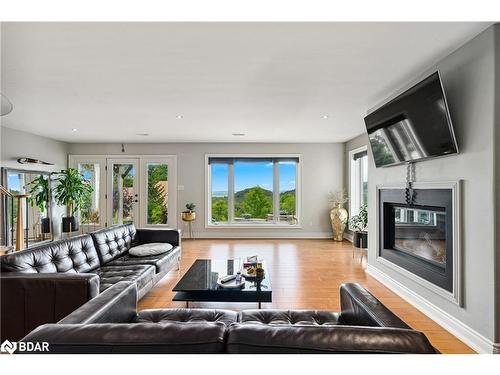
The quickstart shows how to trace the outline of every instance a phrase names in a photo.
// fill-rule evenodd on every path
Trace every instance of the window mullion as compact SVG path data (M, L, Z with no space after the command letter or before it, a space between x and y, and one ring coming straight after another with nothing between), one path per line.
M279 177L279 163L277 160L273 160L273 222L277 223L279 222L280 208L280 193L279 188L280 184Z
M228 164L228 223L231 223L230 224L234 223L234 195L235 191L234 182L234 162L232 162Z

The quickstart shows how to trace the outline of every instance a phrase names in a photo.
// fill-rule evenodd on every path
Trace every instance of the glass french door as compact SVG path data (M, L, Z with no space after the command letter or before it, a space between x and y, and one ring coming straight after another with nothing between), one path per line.
M71 155L70 160L70 166L78 169L93 188L93 191L85 201L80 211L80 221L85 232L95 230L102 227L133 223L138 227L177 227L176 182L176 161L175 156L168 156L154 157L144 156L131 158L98 156L81 156Z
M81 231L85 233L97 230L106 226L107 209L106 204L106 159L97 157L87 158L89 157L80 157L76 158L70 158L70 167L77 169L92 187L92 191L83 201L78 213L80 220L80 225Z
M172 158L141 158L141 195L143 203L141 206L141 226L163 226L176 227L177 223L176 218L176 179L175 160Z
M117 225L133 223L139 226L139 177L138 173L139 163L137 159L107 159L107 176L108 180L107 187L107 216L108 226L112 226Z

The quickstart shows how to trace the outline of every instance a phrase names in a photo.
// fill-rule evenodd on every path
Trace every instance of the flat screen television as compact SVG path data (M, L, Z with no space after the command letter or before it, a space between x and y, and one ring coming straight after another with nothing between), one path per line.
M376 167L384 167L458 153L458 148L444 92L438 72L436 72L371 113L364 118L372 152Z

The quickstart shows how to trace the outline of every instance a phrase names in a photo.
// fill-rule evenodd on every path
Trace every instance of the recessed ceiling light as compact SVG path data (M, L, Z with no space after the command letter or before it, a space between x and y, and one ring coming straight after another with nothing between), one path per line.
M176 117L177 119L181 119L184 117L181 115L177 115Z
M245 136L245 133L232 133L233 137L234 136L240 137Z
M322 115L323 120L324 119L328 119L330 117L327 115Z
M143 137L149 136L149 133L136 133L137 136L145 136Z
M79 129L76 128L72 128L72 131L75 132Z

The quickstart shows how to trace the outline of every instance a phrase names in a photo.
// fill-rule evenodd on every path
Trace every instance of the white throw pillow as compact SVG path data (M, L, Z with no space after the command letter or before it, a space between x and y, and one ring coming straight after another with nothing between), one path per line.
M161 254L169 251L174 247L168 243L147 243L149 244L144 244L130 248L129 253L131 255L140 257L144 256L148 256Z

